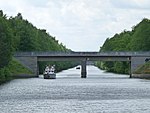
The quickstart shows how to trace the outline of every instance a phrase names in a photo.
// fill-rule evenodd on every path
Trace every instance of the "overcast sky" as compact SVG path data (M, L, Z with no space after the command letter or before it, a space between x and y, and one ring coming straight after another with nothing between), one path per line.
M22 13L23 18L26 19L38 28L42 29L46 29L49 34L56 37L56 39L63 43L67 47L75 51L98 51L100 47L108 37L112 37L116 33L121 33L124 29L131 30L131 27L135 25L140 22L144 18L150 18L150 0L0 0L0 9L4 11L8 16L16 16L18 12Z

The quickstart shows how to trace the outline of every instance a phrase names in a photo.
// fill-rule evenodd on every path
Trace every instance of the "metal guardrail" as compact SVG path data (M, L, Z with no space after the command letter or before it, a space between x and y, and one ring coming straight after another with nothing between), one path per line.
M121 56L124 57L122 56L126 57L137 56L146 56L150 57L150 51L140 52L113 52L115 51L107 52L52 52L48 51L44 52L39 52L35 51L37 52L17 52L13 55L17 57L18 55L18 57L21 56L98 56L96 57L101 56L113 56L111 57L115 56L119 56L117 57Z

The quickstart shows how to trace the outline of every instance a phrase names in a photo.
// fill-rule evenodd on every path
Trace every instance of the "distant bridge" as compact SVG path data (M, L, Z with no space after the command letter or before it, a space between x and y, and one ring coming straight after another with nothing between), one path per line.
M89 61L126 61L130 62L130 69L131 67L130 77L132 77L132 73L140 66L144 64L147 60L148 59L150 59L150 52L16 52L14 56L15 56L16 60L17 59L24 65L33 71L36 76L38 76L38 61L81 61L81 76L82 78L86 78L87 73L86 68L86 62Z

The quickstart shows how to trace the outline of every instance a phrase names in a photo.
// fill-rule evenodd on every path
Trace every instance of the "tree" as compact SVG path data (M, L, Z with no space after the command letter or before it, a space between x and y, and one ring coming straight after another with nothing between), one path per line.
M119 34L115 34L112 38L108 39L108 37L105 42L101 48L100 47L100 51L132 51L149 51L150 49L150 20L145 18L140 22L140 23L133 27L132 26L132 31L129 31L125 30ZM103 69L108 69L106 70L116 72L119 73L128 73L129 71L128 65L129 66L128 62L103 62L103 65L99 65L102 63L98 63L98 66Z
M12 47L12 39L13 37L11 29L10 30L9 25L7 21L7 20L1 17L0 18L0 68L2 68L8 64L12 57L13 48Z
M2 10L0 10L0 17L2 17L6 19L7 18L6 14L5 13L4 15Z

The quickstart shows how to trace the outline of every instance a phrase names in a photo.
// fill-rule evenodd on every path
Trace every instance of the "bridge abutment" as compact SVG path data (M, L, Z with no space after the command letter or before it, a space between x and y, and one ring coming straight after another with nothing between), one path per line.
M86 78L87 76L86 63L86 61L81 61L81 78Z
M28 77L38 77L38 68L37 57L36 56L32 57L34 56L31 57L27 56L22 56L24 57L18 56L20 57L15 57L21 64L30 70L32 70L30 71L34 73ZM20 76L22 76L21 74Z
M130 74L130 78L134 77L134 72L141 66L145 64L147 58L150 58L150 57L131 57L131 65L130 63L131 67Z

